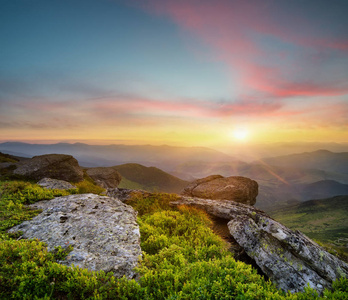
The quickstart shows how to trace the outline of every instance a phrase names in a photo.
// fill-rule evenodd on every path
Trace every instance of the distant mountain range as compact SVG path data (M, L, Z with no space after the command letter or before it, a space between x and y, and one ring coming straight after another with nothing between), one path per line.
M144 145L91 145L79 143L71 144L66 143L50 144L31 144L15 142L0 143L0 151L6 153L19 156L28 157L39 155L56 153L63 154L69 154L75 157L79 162L79 164L85 167L106 166L112 166L127 163L138 163L147 166L154 166L167 171L174 169L176 165L185 162L198 161L211 162L226 161L224 162L234 161L235 159L221 152L209 148L199 147L176 147L164 145L160 146Z
M334 152L338 153L343 152L348 152L348 142L343 143L325 142L281 142L277 143L259 144L254 145L244 144L237 147L227 147L222 150L223 152L239 159L247 162L251 162L264 157L272 157L290 155L296 153L312 152L316 151L320 149L325 149Z
M259 194L256 206L267 211L276 207L280 207L286 204L313 199L319 199L348 194L348 152L339 153L323 150L259 159L249 163L238 160L221 152L207 148L195 147L187 147L157 146L145 145L141 146L113 145L102 146L77 143L73 144L62 143L45 145L37 144L15 143L0 143L0 151L9 154L27 157L38 155L53 153L69 154L74 156L83 167L107 166L116 166L123 177L121 187L136 188L154 191L179 193L188 181L216 174L227 176L244 176L256 180L259 184Z
M312 152L308 152L297 154L267 158L264 158L262 161L267 164L274 166L285 167L295 167L301 169L319 169L339 173L348 174L348 152L338 153L334 153L327 150L320 150Z

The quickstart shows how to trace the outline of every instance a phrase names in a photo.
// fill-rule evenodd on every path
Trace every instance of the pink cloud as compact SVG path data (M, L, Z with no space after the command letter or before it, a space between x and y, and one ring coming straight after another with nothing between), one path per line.
M218 1L180 0L173 1L161 0L151 0L142 2L141 6L153 13L168 16L184 30L201 39L214 49L216 55L215 59L223 61L232 74L236 74L239 82L239 94L246 94L253 91L267 94L271 97L312 96L325 95L343 95L348 93L348 83L337 82L341 74L325 75L324 66L309 60L313 52L320 57L322 63L332 58L333 54L326 55L332 51L341 51L342 55L348 56L348 40L322 33L316 26L320 25L320 21L313 22L295 11L279 11L279 16L275 16L275 11L270 8L278 2L258 1L232 1L222 0ZM283 49L278 48L283 43L289 43L291 47ZM269 36L274 40L266 43ZM283 5L278 3L277 8L281 9ZM286 64L282 57L289 60ZM266 45L262 44L262 39ZM280 20L283 16L284 20Z
M134 98L126 97L128 98L106 98L91 102L91 108L95 114L105 117L111 115L138 115L155 117L163 115L177 117L195 117L199 118L208 117L219 118L224 117L246 115L251 116L255 115L260 116L271 115L275 113L279 114L279 112L283 106L281 102L276 100L260 101L251 101L247 98L237 101L214 102L196 99L168 99L158 100L134 97Z

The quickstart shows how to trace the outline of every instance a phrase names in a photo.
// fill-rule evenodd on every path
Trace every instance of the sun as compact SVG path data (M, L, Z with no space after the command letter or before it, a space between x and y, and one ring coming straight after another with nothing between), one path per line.
M238 128L233 131L233 135L235 139L241 141L245 141L247 138L249 134L248 130L244 128Z

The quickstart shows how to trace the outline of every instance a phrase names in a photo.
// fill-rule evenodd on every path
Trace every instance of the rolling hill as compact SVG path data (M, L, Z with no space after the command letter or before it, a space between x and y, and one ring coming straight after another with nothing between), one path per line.
M267 158L249 163L237 160L230 156L218 151L207 148L195 147L175 147L163 145L159 146L144 145L140 146L118 145L90 145L79 143L72 144L64 143L42 145L38 144L16 143L1 143L0 151L21 156L29 156L53 153L69 154L74 156L83 167L106 166L118 166L120 172L123 176L121 187L179 193L188 181L216 174L227 176L244 176L257 181L259 185L259 192L256 205L259 208L267 211L272 208L295 202L347 194L348 176L348 152L338 153L322 150Z
M121 188L143 189L151 192L155 191L159 192L176 193L180 193L183 188L188 185L188 182L180 179L165 172L155 167L146 167L139 164L131 163L112 167L115 169L122 175L122 180L119 186Z
M309 237L326 243L331 243L345 251L348 255L348 195L344 196L338 196L326 199L306 201L298 204L271 211L268 212L273 218L294 230L299 230L304 233Z
M348 185L346 184L342 184L336 181L332 180L322 180L324 181L320 181L305 185L300 187L301 189L301 195L302 199L300 200L317 199L330 198L330 197L338 195L348 195Z

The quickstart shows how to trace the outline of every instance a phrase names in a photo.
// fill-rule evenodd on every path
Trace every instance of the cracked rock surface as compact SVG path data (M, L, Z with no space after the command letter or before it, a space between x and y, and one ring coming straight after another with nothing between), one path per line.
M23 231L23 238L37 238L46 243L49 251L58 246L65 248L69 245L73 245L73 250L61 264L73 265L95 271L104 270L105 272L112 271L117 278L124 275L128 278L133 278L137 275L133 270L136 265L141 254L139 228L136 220L137 212L131 207L118 200L109 197L92 194L83 194L60 197L51 200L38 202L29 206L36 209L43 209L42 213L32 219L12 228L9 232Z
M326 251L299 231L294 231L269 217L266 213L251 206L231 201L220 201L190 197L182 197L180 201L172 202L173 205L183 205L193 206L204 210L214 216L228 220L228 227L231 234L237 242L271 280L276 286L284 291L297 292L303 291L308 284L320 293L326 288L330 288L333 281L341 277L348 277L348 265L344 262Z

